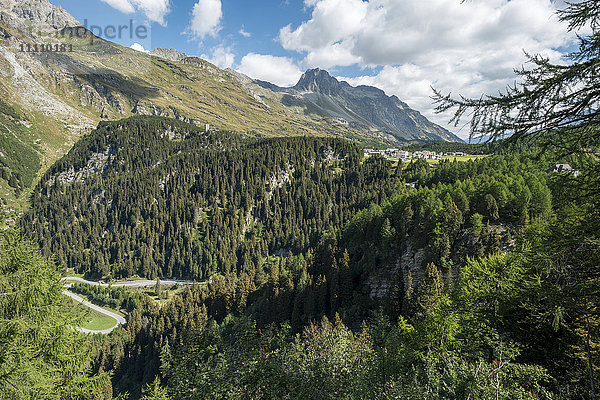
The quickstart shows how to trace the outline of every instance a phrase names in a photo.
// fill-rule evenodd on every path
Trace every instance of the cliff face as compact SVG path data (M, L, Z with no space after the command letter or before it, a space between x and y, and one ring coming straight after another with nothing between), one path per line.
M370 298L385 299L398 281L404 290L408 290L409 286L416 288L423 277L428 261L428 247L418 247L410 237L402 246L390 249L390 255L387 262L370 271L364 278L364 282L370 289ZM444 280L450 282L456 279L457 275L470 257L475 257L492 252L494 247L493 241L497 240L498 250L504 254L516 249L517 245L508 225L502 224L493 224L486 227L482 233L476 234L467 229L463 229L451 247L451 259L455 269L442 271ZM495 240L490 241L491 237Z
M173 48L168 49L166 48L156 48L150 52L150 54L165 59L176 62L184 60L188 56L184 53L182 53Z

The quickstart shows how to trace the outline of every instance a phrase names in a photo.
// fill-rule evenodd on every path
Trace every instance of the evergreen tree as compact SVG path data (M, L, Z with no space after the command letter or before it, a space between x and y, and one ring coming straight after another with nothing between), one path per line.
M167 390L161 387L159 378L157 376L152 383L147 385L144 389L140 400L169 400L169 396L167 394Z
M77 317L78 307L72 305L70 300L61 293L63 288L58 270L54 264L38 256L36 248L14 229L0 231L0 393L8 399L86 399L111 398L105 391L109 377L103 373L93 376L89 365L90 343L87 337L72 330L81 322Z
M415 292L414 298L415 306L415 315L417 318L421 318L427 314L433 306L435 306L443 294L444 285L441 273L434 263L428 263L422 279L419 283Z

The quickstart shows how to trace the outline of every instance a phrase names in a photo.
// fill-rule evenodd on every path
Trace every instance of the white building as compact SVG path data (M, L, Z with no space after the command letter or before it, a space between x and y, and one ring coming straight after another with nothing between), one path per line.
M437 154L436 152L428 151L417 151L413 153L413 158L427 159L436 160L441 160L442 156L441 154Z

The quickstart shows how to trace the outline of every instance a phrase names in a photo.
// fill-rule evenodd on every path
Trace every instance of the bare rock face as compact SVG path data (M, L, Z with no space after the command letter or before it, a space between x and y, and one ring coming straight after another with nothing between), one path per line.
M365 283L370 287L370 298L384 299L387 295L391 288L396 276L401 275L403 286L406 290L409 285L416 286L424 276L425 264L426 257L424 248L414 249L412 244L408 243L405 250L398 254L394 262L387 264L376 270L372 271ZM411 278L409 281L409 274Z
M228 74L207 61L197 57L186 57L181 61L185 64L192 65L205 71L207 71L212 74L219 77L224 78L228 77Z
M339 81L331 76L327 71L318 68L316 69L308 70L303 74L298 82L293 88L302 93L307 92L318 92L329 95L336 95L340 94L344 86L349 86L347 83Z
M6 22L12 26L21 29L31 29L46 33L46 32L60 30L66 27L74 27L82 25L65 10L62 7L53 5L47 0L0 0L0 21Z
M156 105L149 101L141 100L137 102L132 110L132 114L136 115L155 116L160 116L178 120L184 122L198 126L204 126L202 121L191 118L181 114L177 108L170 106L164 108Z
M181 61L188 57L185 53L182 53L173 48L169 49L165 48L157 48L150 52L151 55L172 61L177 62Z

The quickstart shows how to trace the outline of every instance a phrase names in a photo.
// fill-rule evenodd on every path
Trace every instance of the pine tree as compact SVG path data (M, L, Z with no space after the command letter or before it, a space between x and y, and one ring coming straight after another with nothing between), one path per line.
M336 314L340 305L340 299L341 295L340 290L340 272L338 267L337 262L334 257L333 263L329 277L329 295L330 303L329 307L331 316Z
M423 278L419 283L414 295L416 307L415 313L417 317L421 317L427 314L430 309L436 304L443 294L444 285L441 273L434 263L428 263Z
M339 262L339 279L340 303L344 306L349 306L352 299L353 285L352 278L352 274L350 268L350 259L349 254L347 249L345 248L341 259Z
M160 356L160 370L163 378L166 378L167 372L171 369L172 363L172 357L171 348L167 337L161 349Z
M154 293L155 291L155 297L156 295L159 299L160 298L161 292L161 283L160 278L157 278L156 281L155 288Z
M152 383L147 385L142 392L142 396L140 400L169 400L170 398L167 393L166 389L161 387L159 378L157 376Z
M481 213L486 216L492 221L497 221L499 218L499 211L497 203L494 197L490 194L486 194L483 199L481 209Z

